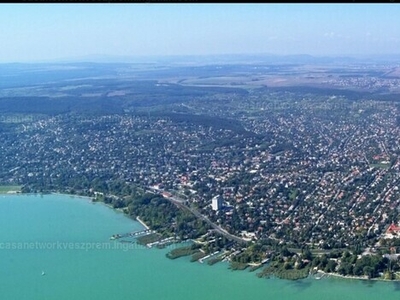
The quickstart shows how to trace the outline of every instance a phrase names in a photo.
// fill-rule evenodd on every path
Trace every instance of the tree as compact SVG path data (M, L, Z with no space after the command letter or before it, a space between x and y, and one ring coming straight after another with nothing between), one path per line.
M324 269L325 272L335 272L335 271L337 264L335 261L330 259L327 264L325 268Z
M348 275L353 274L353 266L350 264L346 262L342 262L340 265L340 267L338 269L338 273L345 276Z
M370 266L365 266L363 269L364 276L365 275L367 275L369 279L373 277L374 277L374 269Z
M303 259L306 259L311 261L313 258L312 254L308 247L307 247L303 250L302 251L302 255Z

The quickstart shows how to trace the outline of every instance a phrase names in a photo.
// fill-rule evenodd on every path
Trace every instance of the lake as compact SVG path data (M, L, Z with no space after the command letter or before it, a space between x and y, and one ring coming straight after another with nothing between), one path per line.
M191 264L188 257L170 261L165 255L171 248L163 249L150 249L132 244L124 244L109 239L112 234L125 233L143 229L141 224L100 203L92 203L89 199L62 195L0 195L0 291L1 299L12 300L61 300L65 299L96 300L114 299L173 300L188 299L195 300L228 299L232 300L247 299L311 300L364 299L398 299L400 295L400 283L363 281L334 278L288 281L276 279L260 279L253 273L246 271L230 271L226 263L218 263L212 266L196 262Z

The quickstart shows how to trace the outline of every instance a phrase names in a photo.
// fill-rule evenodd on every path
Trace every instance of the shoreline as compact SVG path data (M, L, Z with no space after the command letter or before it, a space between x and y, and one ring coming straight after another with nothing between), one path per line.
M141 220L139 216L137 216L136 219L138 222L148 230L150 230L150 228L146 223Z
M400 279L395 279L391 280L382 278L374 277L376 278L369 278L365 275L361 276L347 275L342 275L338 273L327 273L321 270L318 270L317 273L323 274L325 278L325 276L329 278L331 276L340 279L354 280L371 281L393 282L400 282ZM315 275L314 273L312 276Z
M50 192L49 194L59 195L64 196L74 197L87 200L93 201L93 197L88 196L84 196L73 194L64 193L56 192ZM31 194L35 195L36 194L42 194L40 193L31 193ZM25 194L28 195L29 193ZM45 195L44 193L43 195Z
M319 270L316 272L324 275L322 276L327 278L332 277L339 279L350 280L376 281L387 282L400 282L400 279L395 279L389 280L391 279L377 278L378 277L373 278L369 278L365 275L361 276L347 275L342 275L338 273L327 273L321 270ZM20 195L27 195L25 196L34 195L58 195L71 197L75 198L79 198L93 202L94 198L89 196L83 196L74 194L70 194L57 192L51 192L49 193L13 193L3 194L3 196ZM151 228L137 216L135 219L128 215L121 209L117 209L110 205L100 201L99 203L101 203L116 212L121 212L128 217L133 221L140 223L146 230L150 230ZM317 280L317 278L313 277L315 274L310 273L308 277L312 279ZM324 278L319 278L320 280ZM251 264L248 265L251 266Z
M119 208L115 208L110 204L105 203L101 201L96 201L96 203L100 203L105 206L114 211L120 213L122 213L127 217L133 221L135 221L141 224L146 230L150 230L151 229L145 222L141 220L139 216L134 219L126 213L125 213L123 209ZM75 197L90 201L90 202L95 203L94 198L89 196L84 196L73 194L64 193L56 192L51 192L50 194L60 195L62 196ZM31 193L34 194L36 193Z

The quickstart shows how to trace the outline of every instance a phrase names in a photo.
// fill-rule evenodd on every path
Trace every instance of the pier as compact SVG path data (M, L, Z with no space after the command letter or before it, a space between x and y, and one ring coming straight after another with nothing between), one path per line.
M142 230L128 233L122 234L115 234L110 237L110 240L114 240L122 238L131 237L138 237L151 234L151 233L155 233L155 231L148 229L144 229L146 230Z
M166 238L161 240L146 244L147 247L150 248L156 245L160 245L159 246L166 244L171 243L175 241L176 241L175 237L168 237L170 238Z
M215 251L215 252L208 255L204 257L199 259L198 261L201 263L205 262L203 261L219 253L221 251Z
M137 216L136 219L138 222L148 230L151 228L138 217L140 216Z

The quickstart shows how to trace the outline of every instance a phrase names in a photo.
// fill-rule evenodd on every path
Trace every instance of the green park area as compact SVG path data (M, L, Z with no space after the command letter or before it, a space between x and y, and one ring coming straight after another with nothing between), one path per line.
M21 186L17 185L0 185L0 194L15 193L20 192L21 190Z

